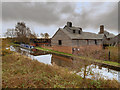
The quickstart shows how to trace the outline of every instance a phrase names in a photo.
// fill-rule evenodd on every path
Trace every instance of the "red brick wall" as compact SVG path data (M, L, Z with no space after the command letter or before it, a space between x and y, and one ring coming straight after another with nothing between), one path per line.
M81 46L77 48L84 49L97 50L102 49L102 45L84 45L86 46Z
M103 50L102 49L102 45L87 45L83 46L77 47L72 47L75 48L75 49L73 54L77 54L80 53L78 54L82 53L80 54L89 53L95 51ZM78 49L79 49L79 50L78 51Z
M52 45L53 50L61 52L69 53L72 54L72 47L66 46L58 46L54 45L53 47Z
M43 48L51 49L56 51L68 53L72 54L76 54L77 55L79 53L84 54L86 52L92 52L97 50L101 50L102 48L102 46L100 45L88 45L77 47L63 46L59 46L55 45L51 47L47 46L40 46ZM72 52L72 48L76 48L75 49L74 53ZM79 49L79 50L78 51L78 49Z

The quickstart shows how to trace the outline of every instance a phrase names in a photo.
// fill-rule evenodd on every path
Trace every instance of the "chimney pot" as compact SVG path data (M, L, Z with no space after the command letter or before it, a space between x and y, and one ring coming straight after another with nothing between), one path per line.
M71 22L67 22L67 27L72 27L72 23Z
M104 25L100 25L100 30L99 34L103 34L104 32Z

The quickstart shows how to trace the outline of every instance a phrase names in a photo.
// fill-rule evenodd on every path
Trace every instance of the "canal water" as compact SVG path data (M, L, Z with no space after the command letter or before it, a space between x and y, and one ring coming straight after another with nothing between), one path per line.
M56 65L67 68L67 69L71 70L72 73L76 73L78 75L82 76L84 78L88 78L98 80L96 79L102 78L107 79L114 80L114 79L120 82L120 71L118 70L119 71L111 69L108 67L104 67L103 65L99 65L94 63L88 62L90 61L81 60L77 58L66 57L64 56L57 55L42 51L35 49L32 50L32 51L19 47L11 46L10 49L12 51L18 52L23 55L25 55L29 57L33 60L38 60L39 62L51 65Z

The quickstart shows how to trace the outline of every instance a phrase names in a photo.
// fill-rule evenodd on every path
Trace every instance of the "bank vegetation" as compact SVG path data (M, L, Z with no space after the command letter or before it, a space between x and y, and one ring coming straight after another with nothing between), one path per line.
M36 60L32 60L28 57L27 56L23 56L20 54L15 52L11 52L9 49L5 49L9 47L9 41L3 41L2 48L2 52L4 52L0 55L2 55L2 88L119 88L119 83L115 80L105 80L102 78L101 78L98 80L94 80L83 78L82 77L70 72L68 69L61 67L60 67L56 65L49 65L41 63Z

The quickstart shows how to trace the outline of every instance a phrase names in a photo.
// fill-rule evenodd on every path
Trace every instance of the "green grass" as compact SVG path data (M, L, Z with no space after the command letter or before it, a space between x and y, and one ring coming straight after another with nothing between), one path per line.
M72 54L62 52L56 51L49 49L38 47L34 47L37 49L47 51L59 54L71 56L75 56Z
M11 42L10 45L20 46L21 45L17 44Z
M115 66L119 66L120 68L120 63L109 61L102 61L103 63L110 64L111 66L111 64Z
M64 55L75 57L77 57L81 59L92 61L99 63L107 64L108 66L108 64L113 66L117 66L120 67L120 63L109 61L100 60L92 58L86 57L78 56L71 54L62 52L56 51L53 50L40 47L34 47L37 49L45 51L54 53ZM13 45L19 46L19 44L10 43ZM108 47L111 48L113 47Z
M38 47L35 48L41 50L55 53L59 54L64 55L75 57L86 60L93 61L99 63L108 64L114 66L118 66L119 68L120 64L120 63L109 61L100 60L92 58L87 57L77 56L75 55L62 52L60 52L49 49Z

